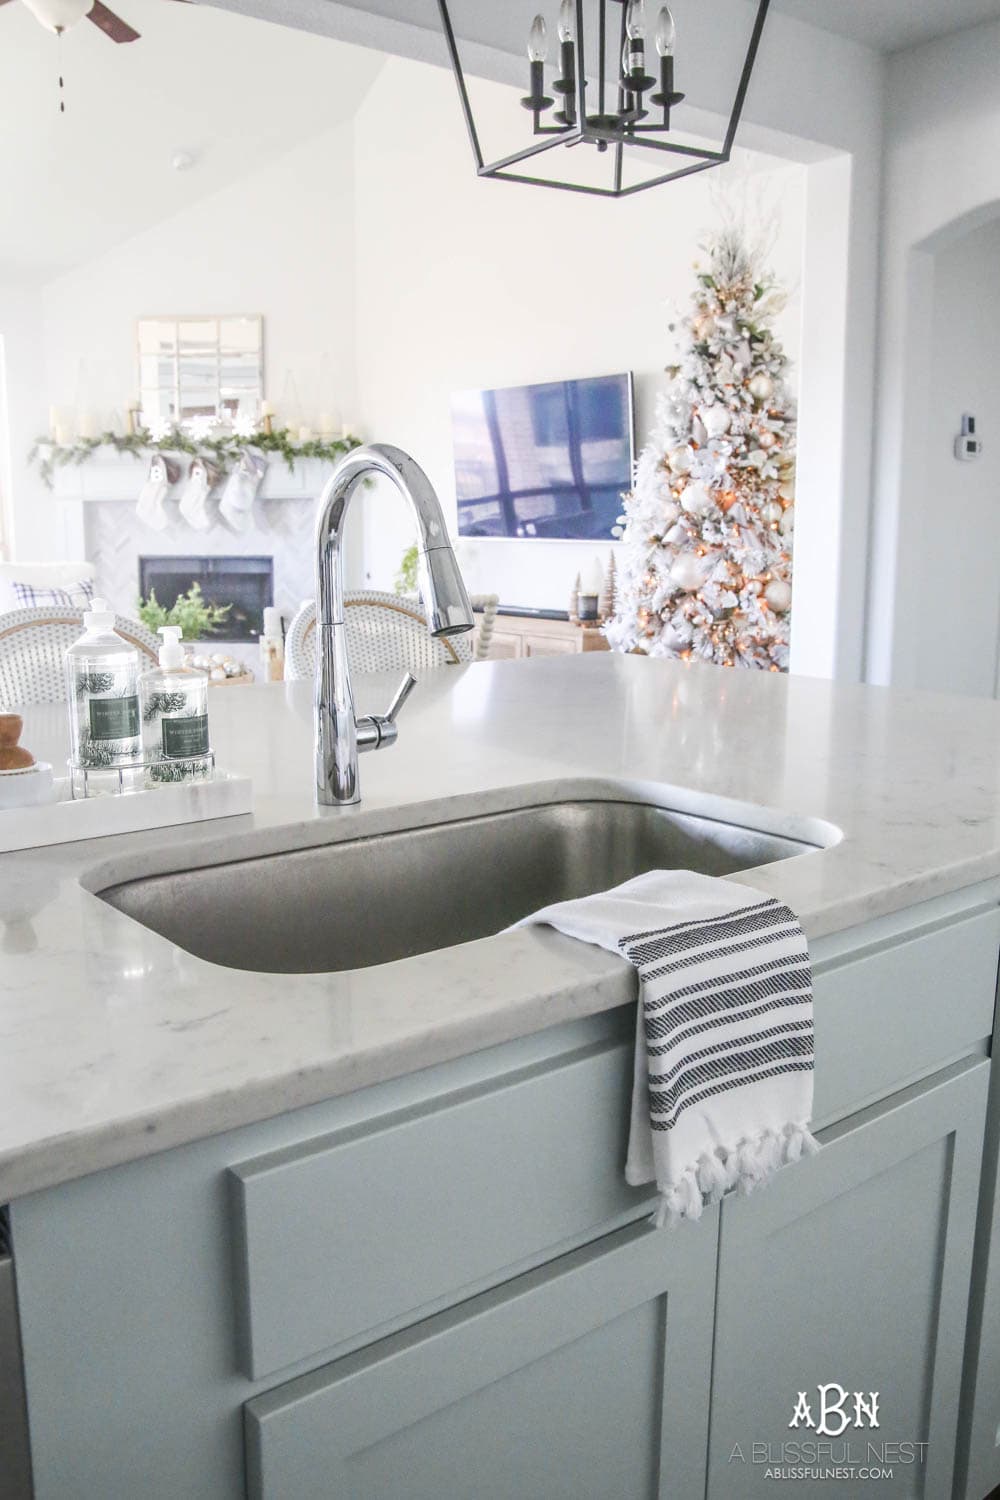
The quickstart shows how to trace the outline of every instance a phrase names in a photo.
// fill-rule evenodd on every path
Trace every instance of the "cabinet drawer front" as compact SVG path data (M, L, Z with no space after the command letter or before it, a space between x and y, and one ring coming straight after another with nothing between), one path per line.
M245 1372L255 1379L480 1284L641 1204L649 1194L629 1189L623 1180L632 1071L630 1042L599 1042L508 1075L493 1084L457 1092L418 1108L382 1116L295 1148L274 1152L231 1169L242 1265L241 1316Z
M1000 910L994 908L887 945L845 961L819 959L815 964L816 1048L814 1121L820 1126L833 1122L976 1050L992 1034L1000 937Z
M445 1500L470 1494L500 1500L649 1500L652 1495L695 1496L704 1492L717 1225L716 1212L675 1237L643 1226L625 1230L249 1402L245 1408L248 1496L253 1500Z

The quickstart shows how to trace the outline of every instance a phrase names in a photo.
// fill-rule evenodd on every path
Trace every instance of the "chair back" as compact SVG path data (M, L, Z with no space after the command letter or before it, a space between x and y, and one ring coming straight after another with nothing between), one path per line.
M396 595L377 591L364 591L345 595L345 616L348 661L352 674L395 670L419 672L428 668L472 660L473 648L468 635L432 638L428 632L426 618L418 604ZM285 675L290 681L314 676L316 659L315 606L312 600L302 605L290 624L285 640Z
M0 704L9 708L24 704L62 701L65 693L64 651L82 634L83 609L44 607L11 611L0 614ZM160 642L144 625L121 615L115 615L115 630L155 666Z

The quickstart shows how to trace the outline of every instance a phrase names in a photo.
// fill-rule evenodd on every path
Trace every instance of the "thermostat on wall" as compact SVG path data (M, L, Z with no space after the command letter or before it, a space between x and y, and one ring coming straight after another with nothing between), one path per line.
M971 461L976 459L982 454L982 443L975 433L975 417L967 413L962 416L961 433L954 439L954 453L956 458L962 461Z

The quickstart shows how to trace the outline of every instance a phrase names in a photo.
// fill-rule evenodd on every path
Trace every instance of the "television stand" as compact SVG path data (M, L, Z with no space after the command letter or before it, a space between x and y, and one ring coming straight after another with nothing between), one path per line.
M579 623L570 620L566 611L529 609L524 607L500 605L491 641L489 659L518 659L534 656L547 656L609 650L608 643L599 625L593 622Z

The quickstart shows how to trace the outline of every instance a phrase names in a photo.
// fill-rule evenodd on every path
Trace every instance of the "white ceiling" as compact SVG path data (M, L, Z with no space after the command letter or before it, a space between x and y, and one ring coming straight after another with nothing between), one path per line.
M323 130L352 117L383 61L382 53L206 4L180 4L165 0L111 0L112 7L142 33L140 41L118 47L86 20L67 33L60 45L18 0L0 7L0 106L7 128L8 147L0 156L0 283L45 280L106 250ZM899 49L1000 14L1000 0L771 0L776 10L884 50ZM356 17L361 6L359 37L367 40L378 14L412 10L431 17L432 0L348 0ZM174 171L170 159L178 149L192 153L196 164L186 172ZM220 4L271 7L273 0L216 0ZM66 115L58 112L60 68L65 78Z
M772 8L788 14L819 28L852 38L874 48L885 51L897 51L989 19L1000 17L1000 0L772 0Z
M896 51L1000 16L1000 0L771 0L771 7L815 27L853 39L877 50ZM322 34L340 33L345 39L393 50L393 38L401 26L440 36L437 0L209 0L234 12L283 17L287 24L304 27ZM511 0L461 0L452 7L460 32L464 30L458 18L475 19L475 35L494 45L503 45L504 12ZM550 0L540 0L537 9L552 11Z
M381 54L203 5L170 3L166 0L109 0L110 6L141 33L140 41L115 46L91 22L80 22L59 44L19 1L0 7L0 108L7 127L7 147L0 156L0 283L48 278L105 250L353 114L383 62ZM179 148L191 152L197 161L189 171L174 171L170 159ZM59 115L57 79L61 69L65 79L66 114ZM280 212L280 205L261 205L264 212Z

